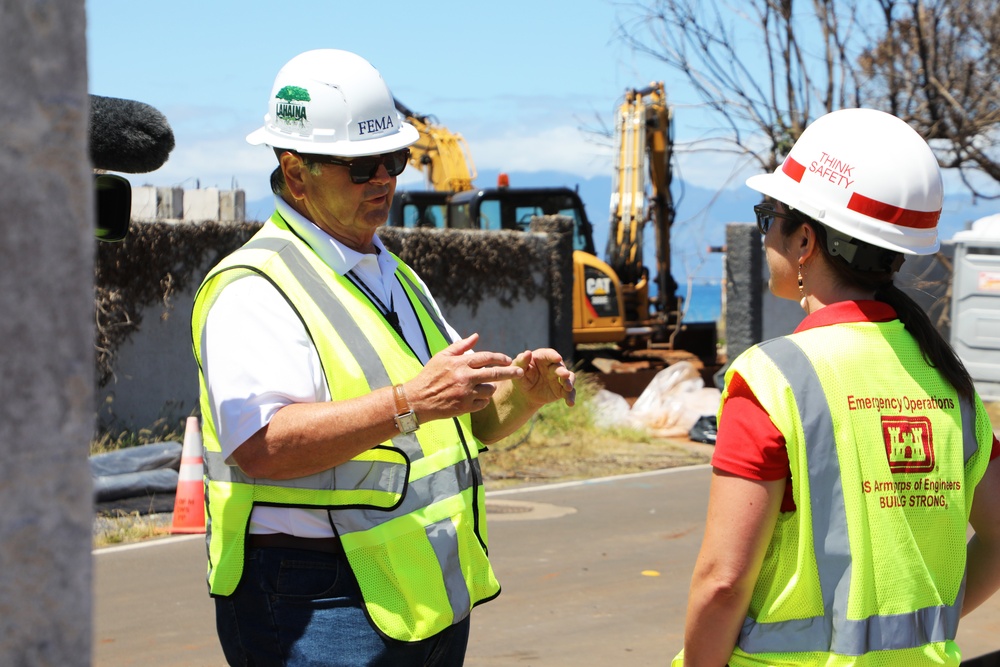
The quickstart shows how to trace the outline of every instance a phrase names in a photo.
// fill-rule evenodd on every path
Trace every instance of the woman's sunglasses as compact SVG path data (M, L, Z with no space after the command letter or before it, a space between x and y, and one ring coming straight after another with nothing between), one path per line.
M794 214L790 212L780 212L776 211L773 203L766 203L754 206L754 211L756 215L757 223L761 235L766 235L776 219L787 219L796 221L798 220Z
M351 181L356 184L363 184L374 178L380 166L384 164L390 177L396 177L405 169L410 157L410 151L407 147L400 150L385 154L366 156L349 159L327 155L309 154L303 154L302 157L309 162L325 163L348 167Z

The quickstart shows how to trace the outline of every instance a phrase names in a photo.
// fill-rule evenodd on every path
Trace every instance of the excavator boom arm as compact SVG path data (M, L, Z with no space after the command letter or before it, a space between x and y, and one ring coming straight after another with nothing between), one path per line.
M432 116L416 114L396 99L395 106L408 122L416 128L419 134L419 140L409 148L411 152L410 164L424 174L431 188L438 191L459 192L473 189L473 182L477 173L467 145L461 134L452 132L437 123Z
M646 223L653 222L656 233L657 281L662 299L676 290L670 267L670 228L673 222L673 205L670 189L672 177L670 168L672 156L671 115L662 82L655 82L644 88L628 90L616 113L615 130L616 162L613 175L607 255L609 263L626 285L634 285L644 280L643 251L643 234Z

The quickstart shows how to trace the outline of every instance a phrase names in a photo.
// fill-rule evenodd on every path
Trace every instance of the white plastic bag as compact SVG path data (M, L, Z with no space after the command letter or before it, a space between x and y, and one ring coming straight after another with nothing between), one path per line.
M722 393L716 388L706 388L699 372L690 362L682 361L671 365L657 374L632 406L631 417L640 423L653 435L661 437L686 437L693 426L701 416L715 414L718 409Z
M636 423L630 412L630 406L628 402L623 396L602 388L593 396L593 418L595 426L602 428L626 427L643 428L645 427Z

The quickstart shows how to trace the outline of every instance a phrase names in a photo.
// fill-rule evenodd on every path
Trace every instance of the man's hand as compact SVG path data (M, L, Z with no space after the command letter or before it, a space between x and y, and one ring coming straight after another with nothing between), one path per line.
M507 354L492 352L471 352L479 336L475 333L464 339L459 340L431 358L421 372L403 386L410 405L421 423L437 419L448 418L480 410L487 406L496 389L495 382L506 380L517 380L523 377L529 364L515 365Z
M513 366L524 369L523 376L514 380L514 388L519 392L532 404L538 407L563 398L570 407L575 404L575 374L565 367L561 355L551 348L543 348L532 351L525 351L518 355L513 362Z

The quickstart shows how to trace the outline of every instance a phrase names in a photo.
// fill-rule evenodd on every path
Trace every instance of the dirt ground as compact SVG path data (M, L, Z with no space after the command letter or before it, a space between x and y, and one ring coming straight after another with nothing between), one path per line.
M713 446L681 438L671 439L659 439L646 442L612 439L589 439L585 441L568 439L543 445L526 444L504 448L492 448L481 455L480 459L487 490L493 490L531 484L553 483L709 463Z

